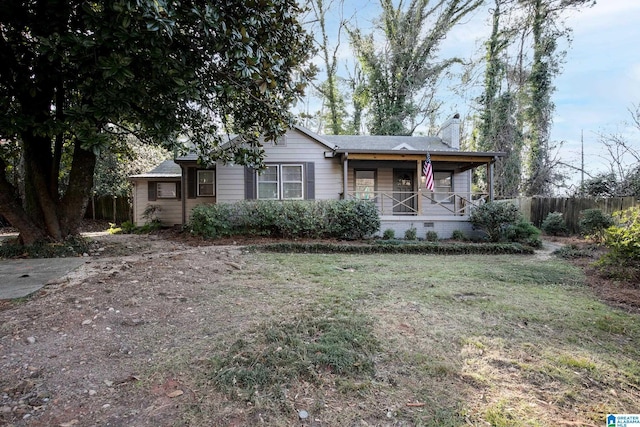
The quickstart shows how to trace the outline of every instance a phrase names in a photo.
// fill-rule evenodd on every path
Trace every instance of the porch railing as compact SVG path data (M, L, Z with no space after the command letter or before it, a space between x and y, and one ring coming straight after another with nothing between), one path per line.
M424 215L468 216L472 208L482 205L488 201L488 193L460 193L438 192L393 192L369 191L365 193L355 192L348 193L347 197L351 199L361 199L374 201L381 215L409 216Z

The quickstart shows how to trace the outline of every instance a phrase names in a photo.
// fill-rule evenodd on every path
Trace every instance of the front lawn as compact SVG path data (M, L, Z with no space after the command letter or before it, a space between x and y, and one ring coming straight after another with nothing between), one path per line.
M267 425L292 425L301 409L309 413L309 425L451 425L536 426L557 425L558 420L577 423L572 425L602 425L606 413L637 413L640 396L640 318L601 304L584 285L581 272L564 261L517 256L329 255L250 254L247 264L250 268L227 279L239 284L245 300L270 310L269 317L251 324L241 338L226 340L210 350L211 366L198 374L208 376L211 386L226 394L235 416L246 415L248 404L253 417L268 417ZM325 335L331 332L335 351L318 347ZM344 348L352 352L352 366L340 365ZM248 372L270 372L259 379L245 377ZM331 326L330 332L317 326L323 322Z

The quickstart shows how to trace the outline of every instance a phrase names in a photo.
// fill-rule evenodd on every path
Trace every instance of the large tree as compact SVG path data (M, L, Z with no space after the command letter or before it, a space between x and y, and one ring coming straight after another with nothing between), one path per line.
M494 187L496 195L500 197L516 197L519 193L521 174L521 161L522 133L518 125L518 95L522 85L512 71L513 67L508 64L508 55L507 50L512 42L515 34L514 30L506 27L503 21L508 19L508 6L511 0L495 0L491 11L492 19L492 30L486 45L485 67L483 93L479 98L480 108L476 135L477 141L477 148L483 151L495 151L504 152L505 156L498 159L495 165L495 182ZM484 175L480 179L486 182ZM485 171L478 171L480 175Z
M560 66L566 53L558 48L562 40L568 40L571 30L563 23L568 10L575 10L593 5L594 0L494 0L492 11L492 32L486 44L487 48L484 91L479 100L480 108L477 131L478 147L485 150L503 151L508 154L496 164L496 191L500 196L513 197L522 189L527 195L549 195L554 185L558 185L562 177L557 168L560 163L554 155L554 144L550 139L554 105L552 99L555 78L561 70Z
M551 98L555 89L553 81L560 71L560 64L566 52L558 50L558 40L569 37L571 29L564 25L563 20L567 11L592 6L596 0L519 0L527 20L523 27L531 31L532 45L532 61L527 83L527 104L524 109L525 129L526 162L525 191L527 195L549 195L557 175L554 171L556 162L551 155L552 148L550 138L553 114L555 107Z
M188 134L202 157L246 164L261 164L260 135L275 140L292 123L288 108L302 93L304 85L299 71L312 52L311 40L298 23L299 10L295 0L219 0L215 1L115 0L16 0L0 2L0 103L3 113L0 122L0 211L19 232L21 241L26 244L45 239L59 241L76 232L88 202L97 154L114 142L112 138L131 133L143 140L171 146L180 134ZM249 144L231 149L221 149L221 133L232 131L244 134ZM61 160L66 151L70 157L69 185L61 192L60 179ZM7 169L21 164L21 186L8 178ZM21 162L8 157L15 145L20 152Z
M353 46L367 79L369 99L369 130L371 134L384 135L410 135L438 106L435 96L435 90L441 74L459 60L455 59L437 59L438 47L452 27L472 11L482 4L483 0L411 0L406 7L403 1L397 2L397 7L392 0L380 0L382 11L378 29L383 37L383 44L377 43L374 34L365 35L358 28L350 31Z

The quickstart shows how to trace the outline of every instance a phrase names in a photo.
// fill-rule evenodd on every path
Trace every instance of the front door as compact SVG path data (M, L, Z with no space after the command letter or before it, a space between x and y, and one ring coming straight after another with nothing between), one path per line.
M415 171L406 169L394 169L393 178L394 176L393 187L393 213L397 215L414 215L416 212L416 193L414 187L414 181Z

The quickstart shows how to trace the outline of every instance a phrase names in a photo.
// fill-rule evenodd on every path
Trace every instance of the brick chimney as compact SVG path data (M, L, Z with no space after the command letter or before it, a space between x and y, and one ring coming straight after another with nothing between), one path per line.
M460 148L460 117L457 112L453 117L447 120L441 127L439 131L437 136L441 138L444 142L452 148L456 149Z

